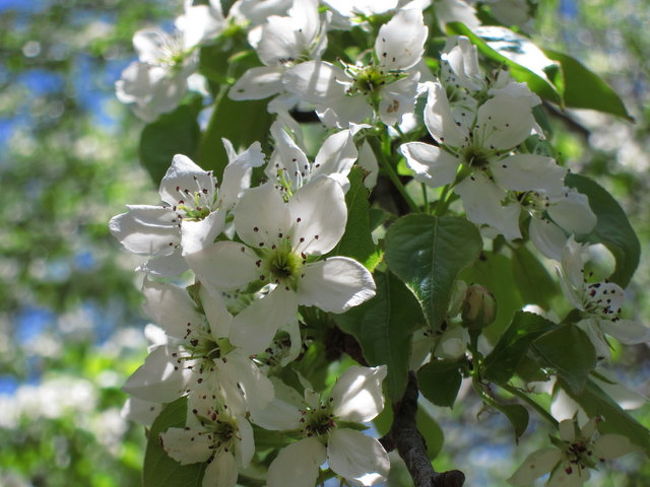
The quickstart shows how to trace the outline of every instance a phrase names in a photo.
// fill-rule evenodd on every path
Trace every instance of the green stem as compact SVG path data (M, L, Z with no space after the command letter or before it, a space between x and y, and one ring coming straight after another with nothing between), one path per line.
M420 211L418 207L408 193L388 159L388 154L390 154L390 140L384 132L379 142L376 138L370 138L369 141L379 161L381 167L410 208L412 212L416 213Z
M428 198L427 189L426 185L423 183L421 183L422 197L423 197L424 205L424 209L425 213L429 213L430 209Z
M523 401L533 408L536 412L553 426L556 428L558 427L558 421L547 411L540 405L520 390L508 384L503 384L499 386Z

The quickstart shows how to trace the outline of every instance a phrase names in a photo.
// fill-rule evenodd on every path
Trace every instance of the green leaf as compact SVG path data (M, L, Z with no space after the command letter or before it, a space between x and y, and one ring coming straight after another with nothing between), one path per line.
M161 446L160 434L172 427L184 427L187 413L187 398L180 398L166 406L153 423L149 433L143 468L143 487L180 486L186 487L201 486L202 479L206 466L205 462L183 466L168 456Z
M332 255L337 255L350 257L360 262L372 271L380 261L381 255L372 239L370 221L369 192L363 183L364 175L363 170L355 166L349 174L350 187L346 195L346 203L348 210L348 214L345 232L339 243L332 252Z
M422 367L417 373L418 383L420 390L425 397L434 404L443 407L453 407L456 398L461 384L462 378L459 368L459 363L455 361L439 360L430 362Z
M482 331L493 343L497 341L507 326L511 323L514 313L522 308L524 303L515 284L511 260L504 255L491 252L483 252L478 260L470 267L466 269L460 274L460 278L464 280L469 284L475 283L484 286L493 294L497 304L497 314L494 322Z
M529 415L528 411L524 406L517 404L503 404L494 402L493 406L501 412L507 417L514 429L515 439L518 440L527 428L529 420Z
M596 366L596 352L588 336L575 325L565 325L556 328L538 338L531 344L531 348L545 366L551 367L556 370L559 376L563 378L573 391L578 392L582 390L589 374Z
M419 404L416 414L416 425L418 430L424 438L426 445L428 458L432 460L437 457L441 450L444 443L444 432L432 416Z
M565 180L566 185L574 188L588 197L590 206L597 217L597 223L592 233L587 236L586 240L592 243L603 243L612 253L616 261L615 271L609 279L624 288L628 285L639 263L641 248L639 240L630 224L624 211L615 199L602 187L587 177L570 173Z
M546 269L532 252L522 245L513 251L512 258L512 270L515 282L519 292L525 303L530 304L536 304L546 309L550 308L551 300L558 294L558 287Z
M173 111L160 116L158 120L145 126L140 137L139 154L141 163L148 172L155 184L159 183L170 165L175 154L183 154L195 160L200 136L200 130L197 120L199 105L181 105Z
M605 433L621 434L629 438L632 442L645 450L646 455L650 455L650 432L625 411L611 398L591 379L589 379L582 391L578 392L573 390L561 381L560 384L572 398L582 407L589 417L601 416L604 420L599 426L599 430Z
M484 56L508 67L511 75L516 81L525 82L531 90L543 98L559 104L561 104L561 98L552 84L544 78L536 74L529 69L509 59L492 48L480 37L475 34L466 26L462 23L458 22L452 22L446 24L448 32L454 34L467 36L470 40Z
M598 76L587 68L577 60L569 55L548 49L543 49L546 56L551 59L559 62L561 66L562 86L555 83L563 97L565 106L575 108L587 108L616 115L633 121L623 102L613 89L609 86Z
M482 248L482 239L476 227L464 218L452 217L438 217L422 214L413 214L401 218L389 227L385 240L385 256L388 268L404 281L417 298L431 328L438 328L446 317L453 284L459 272L477 258Z
M334 315L335 320L342 330L354 336L360 344L365 358L372 365L387 364L388 374L386 380L389 395L393 403L401 399L406 386L409 363L411 334L425 322L416 300L402 282L390 273L377 272L374 276L377 288L375 297L363 304L341 315Z
M515 314L511 324L501 337L492 351L485 359L483 363L484 368L481 376L488 380L499 383L506 383L514 374L521 361L526 354L531 343L545 333L557 328L555 324L536 314L520 311Z
M267 111L268 100L234 101L225 94L219 98L206 130L202 135L199 150L199 164L206 170L213 170L216 176L220 181L224 170L228 162L228 158L222 143L221 139L226 138L231 141L236 150L246 148L255 141L264 143L268 136L268 132L273 119Z

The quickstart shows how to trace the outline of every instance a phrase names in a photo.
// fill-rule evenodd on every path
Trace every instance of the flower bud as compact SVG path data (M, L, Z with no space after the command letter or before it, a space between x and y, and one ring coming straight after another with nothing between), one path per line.
M464 326L471 330L478 330L491 324L494 320L496 316L496 300L490 291L486 288L480 285L472 284L467 289L462 309L462 319Z

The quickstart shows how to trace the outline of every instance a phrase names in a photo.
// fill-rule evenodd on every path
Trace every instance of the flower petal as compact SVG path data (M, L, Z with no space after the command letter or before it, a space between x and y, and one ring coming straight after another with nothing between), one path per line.
M631 345L650 342L650 328L649 328L642 324L631 320L619 320L615 322L604 320L600 320L600 328L606 333L612 336L624 345Z
M428 29L424 24L422 10L414 8L400 10L385 24L380 27L375 43L375 51L381 67L390 70L405 70L411 68L420 61L424 52L424 46L428 33Z
M256 265L258 258L250 248L243 244L232 241L220 241L206 249L186 257L191 268L201 280L218 289L237 289L257 279L259 275L259 271Z
M163 403L171 402L180 397L185 386L187 375L185 369L177 367L176 359L171 354L173 349L164 346L160 346L152 351L147 357L144 362L129 378L123 387L124 391L137 398L148 401Z
M243 350L236 349L227 355L227 359L220 368L222 372L234 378L239 386L239 389L243 394L249 409L258 408L265 408L272 400L274 396L274 388L271 381L249 357Z
M630 442L630 440L625 436L617 434L606 434L601 436L594 442L593 449L594 456L600 459L614 459L632 452L638 451L641 449Z
M235 227L240 238L252 247L270 247L284 236L288 236L290 227L290 216L286 206L281 196L272 183L266 184L247 190L241 198L234 212L234 219Z
M455 178L459 163L459 160L454 156L446 151L432 145L420 142L403 143L399 149L406 159L407 166L416 173L414 176L417 181L422 182L432 187L438 187L451 183Z
M547 257L558 261L561 259L563 251L567 241L567 236L559 226L547 219L532 216L529 225L529 235L532 242L539 251Z
M475 129L474 137L478 139L483 147L498 150L504 150L513 148L521 143L530 135L535 123L530 106L526 99L500 95L489 100L479 107Z
M248 420L241 416L237 418L239 441L236 445L236 450L239 463L243 468L247 467L250 463L255 452L254 436L252 428Z
M268 487L314 487L318 477L320 465L326 460L326 452L325 448L318 439L312 437L304 439L289 445L280 451L269 467L267 477L267 483Z
M297 310L297 305L295 293L291 291L286 291L283 287L279 286L264 298L258 299L251 304L236 316L233 320L230 339L233 344L242 348L252 354L260 353L267 348L279 328L295 318Z
M366 422L375 418L384 409L384 397L382 391L382 383L387 373L386 366L370 367L353 366L346 370L337 381L331 392L334 415L345 421Z
M173 206L185 202L192 201L194 193L198 192L210 195L214 193L215 180L210 171L205 171L188 157L181 154L176 154L173 158L172 162L161 182L159 190L160 196L163 201Z
M177 428L168 428L165 432L160 434L160 439L163 448L168 455L182 465L185 465L207 461L212 456L211 440L205 432L193 429Z
M562 457L560 450L554 447L549 447L533 452L527 457L522 464L507 481L514 486L526 487L533 484L535 479L551 471L561 461Z
M265 66L251 68L244 73L231 88L227 95L233 100L239 101L244 100L255 100L267 98L283 91L282 77L286 69L282 66L276 66L270 67Z
M582 487L584 483L588 481L590 477L589 469L576 464L562 463L555 470L547 482L547 486L560 487Z
M169 208L160 206L130 205L127 212L113 217L109 223L109 229L114 237L130 252L137 254L156 256L161 255L170 255L175 251L175 247L180 243L180 233L176 214Z
M463 146L467 140L467 131L456 125L451 110L445 89L438 81L433 83L427 83L428 91L427 102L424 111L424 120L427 128L432 137L438 141L450 146L457 147Z
M237 484L238 470L234 455L231 453L222 451L216 455L205 470L202 482L202 487L233 487Z
M378 440L355 430L344 428L333 430L330 435L327 447L328 464L333 471L357 485L369 486L386 480L390 467L388 455Z
M312 178L318 175L323 175L338 174L347 177L355 161L357 160L358 154L353 138L349 130L342 130L330 136L324 141L315 158L312 173Z
M189 261L192 255L199 252L212 245L217 237L221 234L224 229L226 212L222 210L217 210L212 212L204 219L197 221L183 220L181 224L181 240L182 254L185 259Z
M143 309L154 322L162 327L169 336L180 338L184 337L188 328L198 327L203 321L202 315L197 311L196 306L185 289L172 285L145 279L142 289L145 299Z
M340 240L344 232L347 219L347 209L343 190L339 183L330 178L323 177L314 180L302 187L296 192L287 205L292 224L292 246L295 252L311 255L321 255L330 251Z
M589 203L587 196L574 190L568 190L566 197L552 203L548 210L549 214L555 223L570 233L581 234L586 234L592 231L597 222L597 218L591 209Z
M216 339L229 336L231 324L233 318L227 308L224 300L220 291L202 282L199 291L199 295L205 315L209 323L212 336Z
M367 269L355 260L345 257L332 257L325 260L305 265L297 290L299 304L306 306L315 306L325 311L341 313L370 299L375 296L375 284L371 274Z
M327 105L334 105L337 100L346 100L344 84L349 84L351 81L343 70L327 62L315 61L309 61L307 62L298 64L287 71L283 79L283 84L285 89L290 92L299 95L303 101L318 104L323 103Z
M517 154L489 163L492 173L498 184L507 189L515 191L543 191L550 195L562 194L564 190L564 180L567 170L557 164L553 158L530 154Z

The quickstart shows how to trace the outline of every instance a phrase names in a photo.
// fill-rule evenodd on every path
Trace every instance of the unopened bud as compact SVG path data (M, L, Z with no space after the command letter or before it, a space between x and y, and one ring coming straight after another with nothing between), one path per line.
M471 284L467 289L462 309L462 319L464 326L471 330L478 330L489 325L495 320L496 314L496 300L490 291L481 285Z

